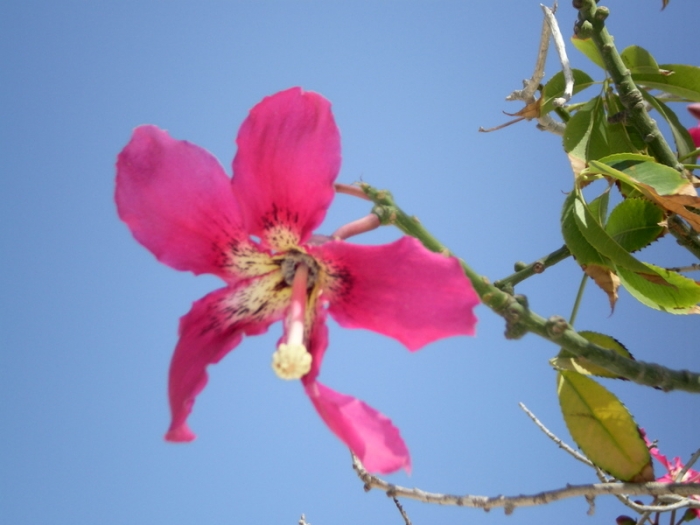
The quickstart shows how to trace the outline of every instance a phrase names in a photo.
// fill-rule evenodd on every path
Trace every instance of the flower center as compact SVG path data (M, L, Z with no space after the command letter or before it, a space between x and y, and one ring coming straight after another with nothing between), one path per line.
M307 301L307 293L314 285L316 281L319 267L312 257L300 252L292 251L287 254L282 262L281 267L284 279L292 288L291 301L285 324L285 338L273 355L272 366L274 371L280 378L289 380L302 378L311 369L312 357L305 345L305 332Z

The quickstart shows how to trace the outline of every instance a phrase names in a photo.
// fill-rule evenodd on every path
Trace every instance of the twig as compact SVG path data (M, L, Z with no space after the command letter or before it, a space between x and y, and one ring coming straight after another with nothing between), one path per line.
M675 478L676 482L682 480L686 474L695 463L700 457L700 449L698 449L691 457L688 461L683 467L677 474Z
M666 268L666 270L676 272L682 273L685 272L700 271L700 263L695 263L688 266L680 267Z
M592 498L605 495L644 495L659 496L676 495L687 496L700 494L700 483L661 483L657 482L641 483L603 483L583 485L568 485L564 488L541 492L530 495L506 496L501 495L492 497L473 495L465 495L461 496L427 492L417 488L412 489L391 484L378 477L368 473L357 457L353 456L353 468L363 483L366 491L377 489L383 491L390 497L401 497L434 504L459 506L489 510L493 508L504 508L506 514L511 514L516 507L544 505L559 500L575 497ZM684 500L684 506L700 509L700 501ZM659 510L670 510L671 506L662 506Z
M574 457L574 458L590 467L595 468L595 465L584 455L576 451L546 428L532 412L521 402L519 404L520 407L543 433L562 449Z
M553 41L556 49L559 56L565 81L565 87L563 96L554 100L553 103L554 107L561 107L569 101L573 95L574 80L572 71L569 60L567 55L564 41L556 19L554 15L554 11L541 4L541 7L545 15L545 19L550 29Z
M570 454L576 459L580 461L594 469L599 480L604 483L609 483L615 478L609 478L585 456L576 451L550 431L523 403L519 403L520 407L545 434L561 448ZM614 495L625 505L639 513L654 512L663 512L680 508L687 506L689 500L682 498L672 503L661 506L657 505L644 505L635 502L625 495L619 494ZM594 502L592 499L588 501L591 506L588 513L591 514L594 506ZM691 466L693 461L697 459L694 455L689 462ZM679 482L682 477L675 477ZM700 449L696 454L700 457Z
M405 511L403 507L399 501L396 497L392 497L393 500L402 517L403 518L406 525L412 525L411 521Z
M543 273L547 268L556 264L569 257L571 253L567 246L565 245L560 248L530 264L522 266L519 262L517 272L503 279L494 282L494 285L499 288L504 289L507 287L512 287L533 275Z
M544 70L549 47L549 42L552 31L550 25L545 17L542 28L537 58L534 70L531 78L523 81L523 89L514 91L506 97L506 101L523 101L527 106L536 102L535 95L545 74ZM538 127L543 130L562 136L565 128L563 123L553 120L549 114L538 117ZM555 14L557 7L557 2L555 1L550 12Z

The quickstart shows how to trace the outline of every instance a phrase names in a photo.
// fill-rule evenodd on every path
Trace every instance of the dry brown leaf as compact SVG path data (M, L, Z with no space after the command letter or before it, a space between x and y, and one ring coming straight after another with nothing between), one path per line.
M688 195L667 195L663 196L658 194L652 187L644 184L638 183L639 188L645 195L648 198L665 209L674 213L685 219L696 232L700 232L700 215L686 209L685 206L689 206L695 208L700 209L700 197Z
M617 291L620 285L620 278L609 268L594 264L583 265L582 267L585 273L594 280L594 281L608 296L611 308L614 312L615 305L618 298L618 294Z
M541 103L542 97L528 104L522 109L516 113L511 114L504 111L505 114L509 116L520 117L525 119L530 120L534 118L539 118L541 109Z

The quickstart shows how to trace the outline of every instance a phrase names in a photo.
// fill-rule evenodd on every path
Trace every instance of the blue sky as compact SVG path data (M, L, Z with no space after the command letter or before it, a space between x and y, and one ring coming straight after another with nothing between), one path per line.
M501 123L521 106L503 101L532 72L542 17L538 1L437 2L114 1L6 2L0 8L0 164L1 309L0 322L0 522L11 524L171 524L295 523L303 512L312 525L403 523L392 502L379 492L364 493L344 448L322 424L298 384L279 381L268 366L280 328L245 341L215 368L190 421L199 438L189 445L170 445L161 440L168 423L166 376L179 319L196 299L219 286L217 278L180 273L158 263L118 219L113 201L115 159L136 125L151 123L210 150L229 171L237 130L250 108L265 96L297 84L331 99L343 142L342 182L363 181L392 190L401 205L476 269L494 280L509 275L516 260L532 261L561 246L558 215L573 178L559 139L525 122L488 135L476 130ZM446 339L412 355L387 337L333 326L322 378L330 387L361 398L393 419L412 452L413 475L391 475L392 482L440 492L493 495L527 493L595 480L593 474L560 451L529 422L516 403L523 401L559 436L569 439L558 409L553 372L546 362L558 349L532 335L514 343L503 338L503 321L481 306L478 337ZM590 286L576 326L610 334L624 343L639 359L700 371L700 326L696 318L673 317L643 308L624 292L612 316L605 295ZM635 43L650 50L660 63L698 63L695 1L675 0L661 13L661 0L610 1L609 27L620 47ZM688 456L698 448L700 396L681 393L664 394L625 383L606 382L669 456ZM568 316L581 276L574 262L568 260L518 287L538 314ZM515 512L507 523L606 521L625 511L616 501L599 499L595 518L587 518L583 499ZM502 523L504 513L404 504L414 523ZM369 212L366 203L339 195L320 230L326 233ZM692 258L667 239L646 251L646 260L667 265L691 264ZM568 35L576 16L567 1L558 12L563 32ZM388 228L358 241L373 243L396 239L399 234ZM600 80L601 73L570 49L573 63ZM679 104L676 112L689 127L695 123Z

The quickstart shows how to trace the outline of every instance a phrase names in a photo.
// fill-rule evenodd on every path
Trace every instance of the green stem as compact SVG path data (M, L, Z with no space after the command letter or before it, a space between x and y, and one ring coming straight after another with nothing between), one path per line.
M632 360L589 342L577 333L563 318L555 316L545 319L529 309L524 298L507 293L490 283L488 279L480 275L460 259L461 266L484 304L507 321L507 337L515 338L531 332L542 337L574 354L638 384L660 388L665 391L678 390L700 393L700 374L684 370L680 371L672 370L656 364ZM361 188L375 205L372 211L377 215L383 225L394 225L406 234L415 237L427 248L432 251L447 254L452 253L426 230L417 219L406 214L396 205L390 192L376 189L362 182Z
M700 148L698 148L683 156L678 160L681 161L682 161L692 157L700 155Z
M605 27L605 21L609 15L609 8L596 5L596 0L574 0L574 6L579 12L575 31L580 38L591 38L599 51L607 71L614 83L627 115L627 122L635 128L648 146L650 151L658 162L684 173L683 167L659 129L654 119L649 116L643 97L633 80L630 71L624 64L614 44L614 40ZM682 231L694 232L691 228L680 226L670 230L679 243L697 256L700 251L700 243L695 235L682 237Z
M570 318L569 323L573 328L576 319L586 285L588 281L588 275L584 273L579 287Z
M543 273L547 268L556 264L569 257L571 253L566 245L532 263L521 268L513 274L503 279L494 282L495 286L503 290L509 290L517 284L534 275Z
M605 21L609 14L608 8L596 6L596 0L578 0L579 6L579 21L576 25L575 31L582 38L591 37L602 57L606 70L614 82L620 98L621 103L627 111L627 122L635 127L649 148L655 158L661 163L674 168L682 173L683 169L675 154L664 138L655 121L651 118L646 110L643 97L632 79L631 73L624 63L614 44L613 39L605 27Z

